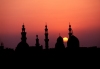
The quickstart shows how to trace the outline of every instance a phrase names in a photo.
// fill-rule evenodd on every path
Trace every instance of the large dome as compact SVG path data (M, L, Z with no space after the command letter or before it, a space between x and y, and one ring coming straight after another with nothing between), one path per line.
M21 42L17 45L16 50L19 51L28 50L29 46L26 42Z
M79 42L78 38L73 35L71 36L70 36L67 43L67 47L76 48L80 47L79 46Z

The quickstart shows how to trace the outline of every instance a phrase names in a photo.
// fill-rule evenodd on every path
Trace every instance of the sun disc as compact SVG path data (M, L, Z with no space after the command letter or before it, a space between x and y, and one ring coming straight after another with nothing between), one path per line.
M66 38L65 36L63 39L64 42L67 42L68 40L67 36Z

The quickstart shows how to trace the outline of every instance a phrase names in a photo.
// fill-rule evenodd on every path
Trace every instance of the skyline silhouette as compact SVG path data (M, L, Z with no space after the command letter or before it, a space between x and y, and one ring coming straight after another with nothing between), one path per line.
M78 38L73 34L73 30L69 21L69 29L68 27L69 34L68 32L69 35L68 40L65 45L64 42L63 38L59 33L59 35L56 42L54 47L56 48L54 49L59 49L72 48L83 48L80 46L80 42ZM15 49L16 52L17 50L20 51L25 49L29 49L29 47L36 47L38 50L38 48L43 49L43 45L42 46L39 42L38 33L36 36L36 44L34 46L30 46L27 42L27 32L25 31L26 29L24 23L23 23L22 27L21 38L21 42L19 42ZM45 30L44 35L45 36L44 41L45 45L44 46L45 48L44 49L48 50L49 48L50 50L49 45L49 36L48 27L46 23L45 27L44 32ZM0 45L1 49L4 49L4 46L2 42L1 43L1 47ZM93 48L97 48L97 46L92 46L89 48L93 47ZM82 47L84 48L88 48L89 47ZM51 49L53 49L52 47ZM5 47L5 49L6 49L6 48Z
M97 67L99 62L100 56L100 0L0 0L0 68L5 67L9 68L13 67L14 68L19 67L19 68L23 67L28 68L30 67L34 69L35 68L48 68L56 66L57 67L61 69L63 69L63 67L67 68L76 67L81 67L89 66L90 63L90 67L95 66L95 68Z
M26 28L27 36L27 43L31 46L35 45L36 43L35 44L36 35L38 35L39 41L40 44L44 46L42 47L45 48L44 35L44 29L45 23L46 21L48 26L49 32L49 46L50 48L54 48L56 41L59 35L59 32L63 39L63 37L68 37L68 29L69 21L70 21L74 32L72 33L79 39L80 43L80 46L83 47L88 47L95 46L100 47L100 42L99 44L100 36L100 31L99 33L100 25L100 4L99 6L100 1L98 0L78 0L74 1L76 0L49 0L51 1L43 0L27 0L23 1L19 0L13 1L14 0L7 1L9 0L0 0L0 37L0 44L2 41L6 49L7 48L11 48L15 49L17 44L19 43L20 39L19 37L21 37L19 33L21 30L21 28L20 28L23 22L24 22ZM66 43L64 43L64 44L66 48Z
M69 34L68 32L69 37L66 38L68 38L67 42L64 42L63 38L65 38L60 35L62 33L59 33L59 36L56 38L57 42L55 40L56 45L55 43L53 47L53 44L52 47L51 47L50 46L49 43L50 45L49 41L50 43L49 38L49 34L47 24L47 22L44 29L44 37L45 37L44 41L44 45L39 43L42 41L39 41L38 34L36 36L36 41L32 42L33 43L37 42L36 43L35 45L30 45L26 43L28 42L26 42L27 40L27 32L25 31L26 29L24 24L23 22L22 28L21 37L21 41L17 46L18 46L20 46L18 47L23 46L23 42L27 44L27 48L28 47L31 46L42 46L42 48L46 49L44 48L49 49L49 46L50 48L55 48L55 46L61 45L58 43L62 42L60 43L64 43L62 44L63 48L68 47L72 47L70 46L75 47L80 47L78 46L82 47L79 40L76 36L73 35L73 30L70 23L69 21L69 29L68 27ZM100 46L93 45L91 46L87 46L88 47L98 47ZM7 47L3 47L6 48L11 48L9 46ZM4 44L2 41L1 43L1 47L3 43ZM16 45L15 47L14 45L15 48L12 49L16 49ZM83 47L87 47L85 46L83 46ZM34 32L34 34L35 34L35 33ZM53 36L54 36L54 35L53 34ZM43 40L43 39L42 38L42 40ZM62 40L59 40L60 39ZM72 39L72 40L71 41L71 39ZM52 40L51 39L51 41L52 41ZM52 44L52 43L51 42L51 44ZM67 44L66 45L66 43L67 43ZM24 45L25 45L25 44L24 43ZM56 46L56 48L57 48L57 47Z
M99 52L100 50L100 48L97 48L97 46L87 47L80 47L80 42L77 37L73 34L73 30L71 26L71 24L69 24L69 33L68 33L69 35L68 42L65 44L69 46L65 47L63 40L64 39L60 36L62 35L59 35L55 44L55 48L49 48L49 38L48 34L49 34L48 30L49 30L47 27L47 25L45 25L44 33L45 39L44 38L45 45L45 49L43 49L43 46L39 43L39 39L37 34L36 37L36 42L35 46L31 46L27 43L27 39L29 38L26 37L27 33L25 30L26 29L24 24L22 25L21 38L20 38L21 40L16 47L16 49L15 50L11 48L4 48L4 47L3 43L1 43L0 48L1 63L3 62L1 61L6 62L13 64L11 63L21 62L18 64L22 64L20 65L24 64L28 65L30 61L31 62L34 62L31 64L38 62L36 63L46 62L46 64L52 62L58 63L56 62L58 61L62 61L66 62L66 57L67 59L67 63L70 58L72 61L76 59L76 57L80 56L83 57L85 56L89 58L90 57L95 55L96 58L96 55L95 54L100 54ZM28 62L28 63L26 62L27 60Z

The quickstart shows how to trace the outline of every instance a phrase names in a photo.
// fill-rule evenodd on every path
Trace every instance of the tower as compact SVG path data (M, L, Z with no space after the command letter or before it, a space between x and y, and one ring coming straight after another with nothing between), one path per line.
M48 36L48 32L47 23L45 26L45 40L44 38L45 44L45 49L48 49L49 47L48 43L49 45L48 41L49 42Z
M0 50L3 50L4 48L4 46L2 42L1 43Z
M69 32L68 35L69 33L69 38L73 33L71 26L69 21L69 30L68 28Z
M70 48L79 48L79 41L77 37L73 35L73 31L69 22L69 29L68 29L69 31L68 35L69 33L69 37L67 43L67 47Z
M21 41L17 46L15 50L16 51L27 51L29 47L29 46L26 41L27 40L26 36L25 27L23 23L22 28L21 37Z
M36 35L36 45L35 43L36 47L38 47L40 46L39 42L38 35Z
M25 27L23 23L22 28L21 36L22 34L21 40L22 42L26 42L27 38L26 37Z

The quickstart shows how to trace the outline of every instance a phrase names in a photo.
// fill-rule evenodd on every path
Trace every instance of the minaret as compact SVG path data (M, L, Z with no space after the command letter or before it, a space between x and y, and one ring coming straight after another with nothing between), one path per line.
M4 49L4 46L2 42L1 43L0 50Z
M77 37L73 35L73 31L70 24L69 22L69 34L68 32L69 36L67 43L67 47L70 48L79 48L79 41Z
M22 28L22 32L21 33L22 37L21 38L22 42L26 42L27 38L26 37L25 27L23 23Z
M47 23L45 26L45 40L44 38L45 44L45 49L48 49L49 48L48 43L49 41L48 36L48 32Z
M25 27L23 23L22 27L21 38L21 42L19 42L15 50L15 51L20 52L24 51L24 52L29 50L29 46L26 41L27 40L26 36Z
M71 26L69 21L69 30L68 28L69 32L68 35L69 33L69 38L73 33Z
M36 47L38 47L40 46L39 42L38 35L36 35L36 45L35 43Z

